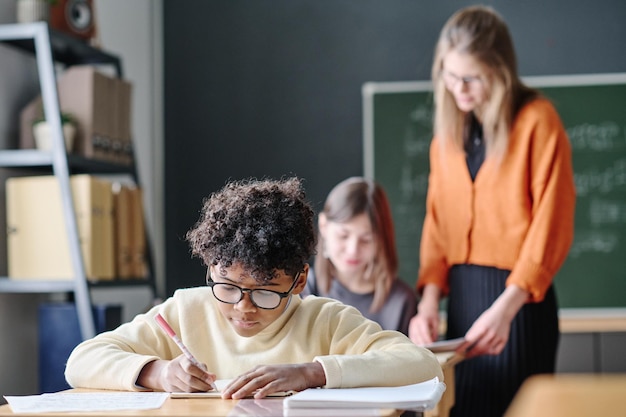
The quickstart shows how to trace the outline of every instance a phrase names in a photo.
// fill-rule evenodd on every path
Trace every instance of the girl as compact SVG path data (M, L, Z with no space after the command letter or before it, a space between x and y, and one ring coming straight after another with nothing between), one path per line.
M396 251L393 220L388 200L382 187L374 181L359 177L352 177L341 182L332 189L318 218L319 235L317 251L318 255L315 260L315 274L310 271L307 289L308 294L321 295L339 300L360 310L363 315L377 322L386 330L397 330L408 335L408 325L411 318L415 313L417 303L415 291L397 277L398 260Z

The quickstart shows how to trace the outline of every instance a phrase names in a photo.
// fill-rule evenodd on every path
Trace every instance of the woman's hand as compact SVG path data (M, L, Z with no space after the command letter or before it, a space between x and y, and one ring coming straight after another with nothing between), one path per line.
M466 359L485 354L496 355L500 354L508 341L509 337L511 320L505 317L492 306L488 309L476 320L468 331L465 336L466 342L456 351L465 355Z
M205 392L213 389L212 384L216 380L216 375L208 372L204 369L198 367L191 362L183 354L172 360L159 360L153 361L145 365L141 371L136 383L142 387L169 392Z
M222 398L229 399L239 399L254 395L255 398L263 398L270 394L278 392L294 390L299 391L309 388L320 387L326 384L326 379L322 365L316 361L311 363L282 365L267 365L257 366L247 372L232 380L228 386L222 392Z
M431 343L438 339L439 327L439 288L428 284L424 289L422 297L418 306L418 314L412 318L409 324L409 337L416 345L423 345Z
M469 358L485 354L496 355L501 354L509 339L511 323L517 313L524 304L528 298L528 293L516 286L509 286L494 302L491 307L484 311L473 324L467 332L465 336L466 342L456 350Z

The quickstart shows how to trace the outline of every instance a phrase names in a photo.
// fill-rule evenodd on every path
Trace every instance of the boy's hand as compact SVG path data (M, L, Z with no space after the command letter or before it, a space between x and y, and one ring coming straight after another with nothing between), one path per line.
M141 371L137 380L137 384L147 388L169 392L205 392L213 389L211 384L215 381L216 375L208 372L204 369L199 368L187 359L184 355L181 355L171 361L165 360L157 360L146 364Z
M270 365L257 366L249 371L233 379L229 385L222 392L222 398L227 399L239 399L254 395L255 398L263 398L268 395L273 393L285 391L300 391L309 388L316 387L320 387L326 384L326 380L322 365L316 362L302 364Z

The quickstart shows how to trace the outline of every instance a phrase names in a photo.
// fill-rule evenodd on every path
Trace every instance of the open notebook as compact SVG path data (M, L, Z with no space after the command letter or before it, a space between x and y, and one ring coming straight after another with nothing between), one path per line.
M231 380L227 379L220 380L216 380L215 383L218 391L198 392L189 393L185 392L174 392L170 393L170 398L221 398L221 393L224 388L229 384ZM269 395L266 397L283 397L291 395L295 392L293 391L289 391L285 392L277 392Z
M432 409L439 401L446 387L437 377L421 383L411 385L394 387L374 387L331 389L307 389L286 398L283 402L284 408L376 408L380 409L386 408L423 411Z

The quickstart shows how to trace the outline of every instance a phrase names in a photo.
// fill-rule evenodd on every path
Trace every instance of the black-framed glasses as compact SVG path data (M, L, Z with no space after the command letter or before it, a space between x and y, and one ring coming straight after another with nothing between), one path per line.
M466 76L462 77L449 72L445 70L441 70L440 74L442 77L445 84L451 87L455 87L459 81L465 86L469 86L468 87L480 85L483 81L481 76Z
M289 290L285 292L280 292L263 289L254 289L242 288L236 285L228 283L217 283L213 281L210 275L210 271L207 271L206 282L208 286L212 288L212 292L218 301L229 304L237 304L243 299L244 293L248 292L252 304L258 308L269 310L277 308L283 299L289 296L295 287L301 272L297 273Z

